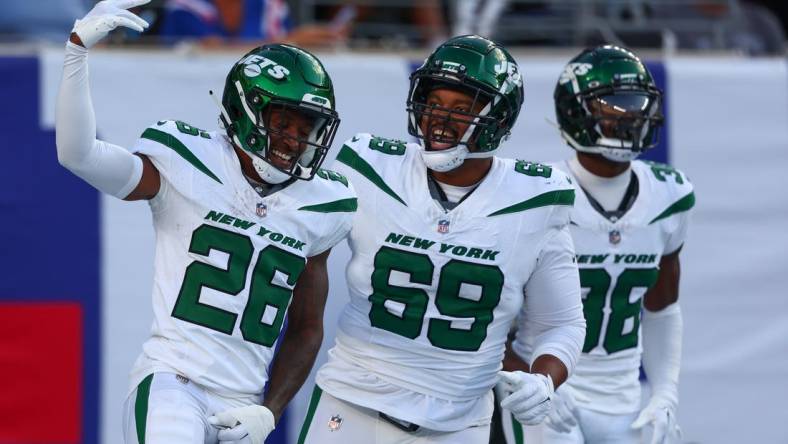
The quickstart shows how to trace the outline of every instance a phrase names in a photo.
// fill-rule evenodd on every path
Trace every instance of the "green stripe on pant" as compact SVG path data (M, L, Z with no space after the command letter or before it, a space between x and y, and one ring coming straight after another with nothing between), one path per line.
M522 425L519 422L512 414L511 417L512 427L513 437L514 435L515 444L524 444L524 437Z
M299 437L297 444L303 444L305 440L316 410L323 391L319 386L315 385L310 401L308 409Z
M145 444L145 434L147 418L149 396L151 383L153 378L153 373L144 379L139 385L137 389L137 393L135 401L135 421L138 440L138 444Z

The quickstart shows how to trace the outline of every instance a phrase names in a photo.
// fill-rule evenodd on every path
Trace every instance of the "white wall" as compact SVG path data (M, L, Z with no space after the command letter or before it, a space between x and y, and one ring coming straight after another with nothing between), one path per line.
M784 380L788 372L788 197L788 77L784 60L678 59L668 62L672 158L675 165L685 171L694 182L698 201L689 242L682 254L683 272L681 293L685 324L680 417L687 441L722 443L753 442L782 443L788 435L788 384ZM144 127L161 118L176 118L209 130L215 127L217 111L206 91L221 91L226 69L237 59L236 53L189 56L155 53L94 51L90 57L93 96L100 135L111 142L130 146ZM121 406L127 390L127 374L151 325L150 291L152 271L153 234L146 204L102 199L103 309L102 442L119 442ZM321 57L335 82L342 121L331 159L343 140L360 131L401 138L407 138L404 105L408 84L408 61L400 57L329 54ZM553 160L571 154L545 119L553 119L552 91L564 59L519 57L526 84L526 101L520 120L501 156ZM331 254L331 294L326 316L326 342L317 363L321 363L331 342L339 308L346 301L343 266L349 255L344 244ZM53 104L63 58L59 50L42 53L43 125L53 126ZM311 387L311 380L293 403L292 436L296 436Z

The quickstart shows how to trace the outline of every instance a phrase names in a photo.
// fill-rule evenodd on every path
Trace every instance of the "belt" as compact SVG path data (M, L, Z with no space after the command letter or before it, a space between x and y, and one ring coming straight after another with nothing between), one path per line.
M388 422L403 431L408 432L415 432L419 430L420 426L416 424L406 421L391 417L387 415L382 412L378 412L380 418Z

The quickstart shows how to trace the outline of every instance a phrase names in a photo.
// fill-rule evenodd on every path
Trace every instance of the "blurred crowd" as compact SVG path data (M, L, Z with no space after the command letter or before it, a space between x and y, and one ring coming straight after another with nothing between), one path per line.
M449 36L476 33L510 45L537 46L582 46L608 42L637 47L701 50L733 50L752 55L784 55L788 5L783 1L723 0L370 0L153 0L135 11L153 25L146 34L116 32L109 44L228 46L233 45L255 46L267 42L285 42L307 47L431 48ZM0 22L0 42L37 41L62 42L76 19L89 10L97 0L4 0Z

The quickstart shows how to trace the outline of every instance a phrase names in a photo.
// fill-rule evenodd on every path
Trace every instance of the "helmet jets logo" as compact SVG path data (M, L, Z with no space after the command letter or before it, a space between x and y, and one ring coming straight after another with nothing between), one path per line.
M500 63L496 64L494 68L496 74L508 74L504 84L504 91L508 92L518 87L522 87L522 77L518 70L517 65L507 60L505 60Z
M589 63L568 63L561 75L559 80L559 84L563 85L571 81L576 81L576 76L580 75L581 76L586 75L593 67L593 65Z
M252 54L243 59L241 63L245 65L244 70L244 74L248 77L255 77L259 75L267 68L266 73L273 78L279 80L290 74L290 71L286 68L267 58L258 55Z

